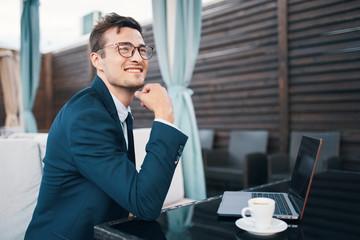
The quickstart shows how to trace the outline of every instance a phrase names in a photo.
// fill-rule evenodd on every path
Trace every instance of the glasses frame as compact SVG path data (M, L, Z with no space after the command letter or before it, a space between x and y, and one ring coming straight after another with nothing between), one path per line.
M143 44L137 47L132 44L133 43L127 42L119 42L111 44L110 44L103 47L102 48L98 48L95 52L96 52L103 49L107 47L114 46L116 46L119 54L123 57L126 58L130 58L135 55L135 51L136 49L139 53L140 57L144 60L149 60L153 55L153 50L154 48L148 45L143 45ZM128 44L134 47L133 51L132 51L130 56L123 56L120 52L120 45L123 44ZM147 47L151 49L151 54L149 58L145 58L141 55L140 50L141 47Z

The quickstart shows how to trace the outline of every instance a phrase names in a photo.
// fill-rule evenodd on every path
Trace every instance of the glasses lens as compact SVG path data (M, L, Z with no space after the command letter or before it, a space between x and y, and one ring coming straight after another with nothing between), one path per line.
M128 57L126 58L133 56L134 49L135 47L130 43L122 43L118 45L119 53L124 57Z
M139 52L142 58L146 60L150 59L152 56L152 48L149 46L143 45L145 46L142 46L138 48L139 50Z
M135 47L132 43L126 42L118 44L118 48L119 54L124 57L129 58L133 56L135 52ZM138 51L141 57L145 60L151 59L153 51L152 47L145 45L143 45L138 47Z

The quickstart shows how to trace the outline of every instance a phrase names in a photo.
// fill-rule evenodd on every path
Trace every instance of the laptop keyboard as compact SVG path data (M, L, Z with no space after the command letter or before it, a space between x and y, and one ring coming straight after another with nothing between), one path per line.
M284 196L282 194L272 193L262 193L258 192L260 193L252 193L252 196L253 198L258 197L263 197L270 198L274 200L275 200L275 210L274 214L279 215L291 215L291 211L286 201Z

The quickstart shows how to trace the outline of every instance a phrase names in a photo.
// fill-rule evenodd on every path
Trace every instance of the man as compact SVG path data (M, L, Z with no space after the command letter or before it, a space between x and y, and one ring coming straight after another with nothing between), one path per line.
M158 218L175 169L187 139L185 135L172 125L174 117L171 101L165 89L158 84L146 84L141 91L136 91L143 86L148 66L148 60L152 54L152 48L145 45L140 26L135 20L112 13L106 16L93 30L90 36L91 62L98 72L91 86L75 95L62 109L54 121L49 133L42 181L37 205L24 239L93 239L93 225L108 221L126 217L131 213L140 218L150 220ZM135 170L131 123L132 119L129 106L134 95L140 99L142 105L154 112L155 119L149 141L146 147L147 154L139 173Z

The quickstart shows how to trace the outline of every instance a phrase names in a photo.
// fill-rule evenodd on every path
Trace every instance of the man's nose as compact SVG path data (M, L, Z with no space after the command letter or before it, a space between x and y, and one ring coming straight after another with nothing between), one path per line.
M132 57L131 58L132 61L136 61L139 62L143 60L141 56L138 48L136 46L134 49L134 53Z

